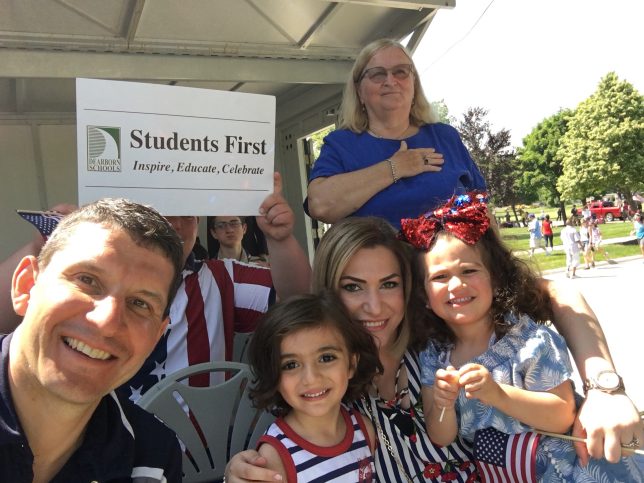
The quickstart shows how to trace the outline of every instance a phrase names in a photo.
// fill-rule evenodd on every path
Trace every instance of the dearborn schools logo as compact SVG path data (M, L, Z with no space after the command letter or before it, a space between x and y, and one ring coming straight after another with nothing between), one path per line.
M87 167L88 171L121 172L121 161L120 128L116 127L109 127L87 126L87 140L88 158Z

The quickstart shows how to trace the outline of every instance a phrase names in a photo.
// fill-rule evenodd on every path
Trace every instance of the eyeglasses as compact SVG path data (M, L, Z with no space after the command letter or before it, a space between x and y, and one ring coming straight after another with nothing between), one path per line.
M374 67L364 70L359 79L358 82L367 77L371 82L379 84L383 83L387 79L389 72L396 80L404 80L408 78L413 71L413 66L410 64L400 64L388 69L381 67Z
M228 228L229 227L235 229L235 228L239 228L242 224L243 223L239 220L230 220L232 221L224 222L218 222L214 223L214 228L217 230L224 230Z

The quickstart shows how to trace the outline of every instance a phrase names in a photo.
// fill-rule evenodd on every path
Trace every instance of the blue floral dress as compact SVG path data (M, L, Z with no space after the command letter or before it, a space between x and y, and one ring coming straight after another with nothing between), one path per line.
M547 391L570 379L572 374L572 367L565 341L560 335L547 327L536 323L527 316L516 317L512 315L506 315L505 320L513 327L498 341L493 334L487 351L469 362L477 363L486 367L496 382L510 385L532 391ZM632 458L624 458L614 465L605 460L591 459L589 464L583 469L579 463L572 442L542 435L539 440L536 457L536 476L541 482L643 482L644 477ZM485 405L476 399L467 399L461 390L455 404L459 423L459 435L467 441L473 442L476 431L491 427L506 434L519 434L533 429L528 426L490 406ZM433 386L436 370L449 365L451 347L431 342L420 355L422 385Z

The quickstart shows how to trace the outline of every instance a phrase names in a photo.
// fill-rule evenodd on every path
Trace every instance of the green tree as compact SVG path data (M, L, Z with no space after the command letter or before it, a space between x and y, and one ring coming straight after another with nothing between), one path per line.
M457 123L456 127L472 157L477 164L486 182L490 196L495 204L499 205L510 204L514 206L518 201L514 183L514 169L515 155L514 151L510 146L510 130L502 129L497 132L492 131L490 124L486 117L488 111L480 107L474 107L467 110L463 115L463 120Z
M558 155L563 161L563 172L557 183L557 187L565 199L584 198L589 194L618 190L626 194L630 200L632 192L644 189L644 98L628 81L620 81L615 73L611 72L601 80L597 89L589 98L579 104L574 114L570 119L567 132L563 137Z
M431 102L431 106L433 111L436 115L438 119L438 121L447 124L453 124L454 118L449 115L449 111L444 99L439 100L441 101Z
M531 193L531 197L537 197L551 206L558 206L565 214L565 208L561 194L557 188L557 180L563 173L563 165L562 160L558 153L562 139L567 130L569 120L574 113L570 110L561 110L556 114L543 120L523 140L523 145L517 152L516 186L521 192Z
M319 157L322 146L324 143L323 141L326 136L335 129L335 125L331 125L327 127L313 133L308 137L311 141L313 154L313 158L315 161Z

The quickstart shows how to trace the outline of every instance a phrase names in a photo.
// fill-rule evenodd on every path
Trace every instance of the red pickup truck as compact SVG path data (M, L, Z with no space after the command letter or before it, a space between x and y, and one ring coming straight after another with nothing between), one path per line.
M593 201L589 203L589 208L593 217L599 219L603 219L609 222L617 218L624 219L625 215L619 207L614 206L612 202L599 200L597 201Z

